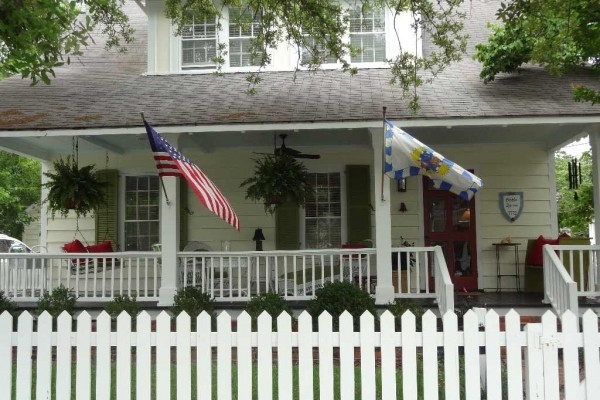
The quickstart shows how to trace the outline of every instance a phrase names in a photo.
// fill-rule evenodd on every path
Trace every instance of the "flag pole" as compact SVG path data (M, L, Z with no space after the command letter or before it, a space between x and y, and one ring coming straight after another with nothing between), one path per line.
M384 190L385 168L385 141L386 125L385 121L386 117L386 113L387 107L383 106L382 112L383 116L383 135L384 133L383 140L382 156L381 171L382 175L381 176L381 202L385 201Z
M167 206L171 204L167 194L165 186L161 175L159 173L159 179L162 187L166 202ZM146 123L144 112L141 112L141 117L144 123L145 125Z

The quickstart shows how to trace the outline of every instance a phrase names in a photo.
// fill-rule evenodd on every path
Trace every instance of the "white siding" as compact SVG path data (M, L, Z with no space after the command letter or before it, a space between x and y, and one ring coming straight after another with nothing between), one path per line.
M492 244L508 236L515 242L521 243L519 256L522 267L525 257L527 240L542 235L549 237L557 234L552 231L552 220L557 217L551 213L551 204L548 156L547 151L528 145L487 145L478 147L432 146L440 153L467 169L473 168L476 174L483 179L484 187L476 196L476 209L479 285L479 289L496 289L496 269L495 250ZM422 197L418 189L422 185L420 177L407 179L407 193L396 192L395 184L391 189L392 221L392 246L400 246L400 236L419 245L423 245L422 230ZM521 216L513 223L505 219L500 210L499 203L499 193L508 191L524 191L524 207ZM503 279L502 286L509 288L515 283L513 279ZM408 210L405 214L398 211L400 202L404 202ZM503 258L503 267L509 267L508 263L513 258ZM520 273L525 273L521 266Z

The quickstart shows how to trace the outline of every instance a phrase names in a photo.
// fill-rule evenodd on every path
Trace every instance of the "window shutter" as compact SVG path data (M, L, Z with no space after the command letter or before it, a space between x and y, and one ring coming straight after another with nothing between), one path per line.
M361 242L366 239L371 239L372 232L371 227L371 199L370 170L369 165L346 165L346 183L347 213L346 217L347 225L347 243L354 243Z
M297 250L300 246L300 237L299 226L300 210L298 205L289 202L280 205L277 210L275 218L276 238L276 250Z
M189 227L188 219L191 217L188 213L188 184L183 177L179 181L180 185L179 200L180 208L179 212L180 220L179 245L181 251L188 242L188 225Z
M98 243L110 239L113 249L117 250L119 245L118 236L118 205L119 175L118 170L114 169L97 170L96 175L101 182L107 182L105 189L106 197L106 202L96 210L95 217L95 241Z

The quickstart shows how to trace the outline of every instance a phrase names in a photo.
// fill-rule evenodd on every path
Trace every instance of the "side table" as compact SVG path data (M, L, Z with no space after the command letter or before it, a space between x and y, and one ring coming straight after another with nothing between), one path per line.
M519 253L519 249L520 243L492 243L493 246L495 246L495 250L497 273L497 292L501 292L501 277L514 277L516 281L516 285L517 291L520 291L520 270ZM505 274L501 273L500 252L502 248L514 249L514 260L515 274Z

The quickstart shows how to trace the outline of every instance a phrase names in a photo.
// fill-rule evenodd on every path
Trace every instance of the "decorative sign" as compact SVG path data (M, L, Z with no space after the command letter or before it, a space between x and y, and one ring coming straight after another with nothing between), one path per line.
M500 208L505 218L511 222L514 222L520 215L523 209L523 192L499 192L499 202Z

